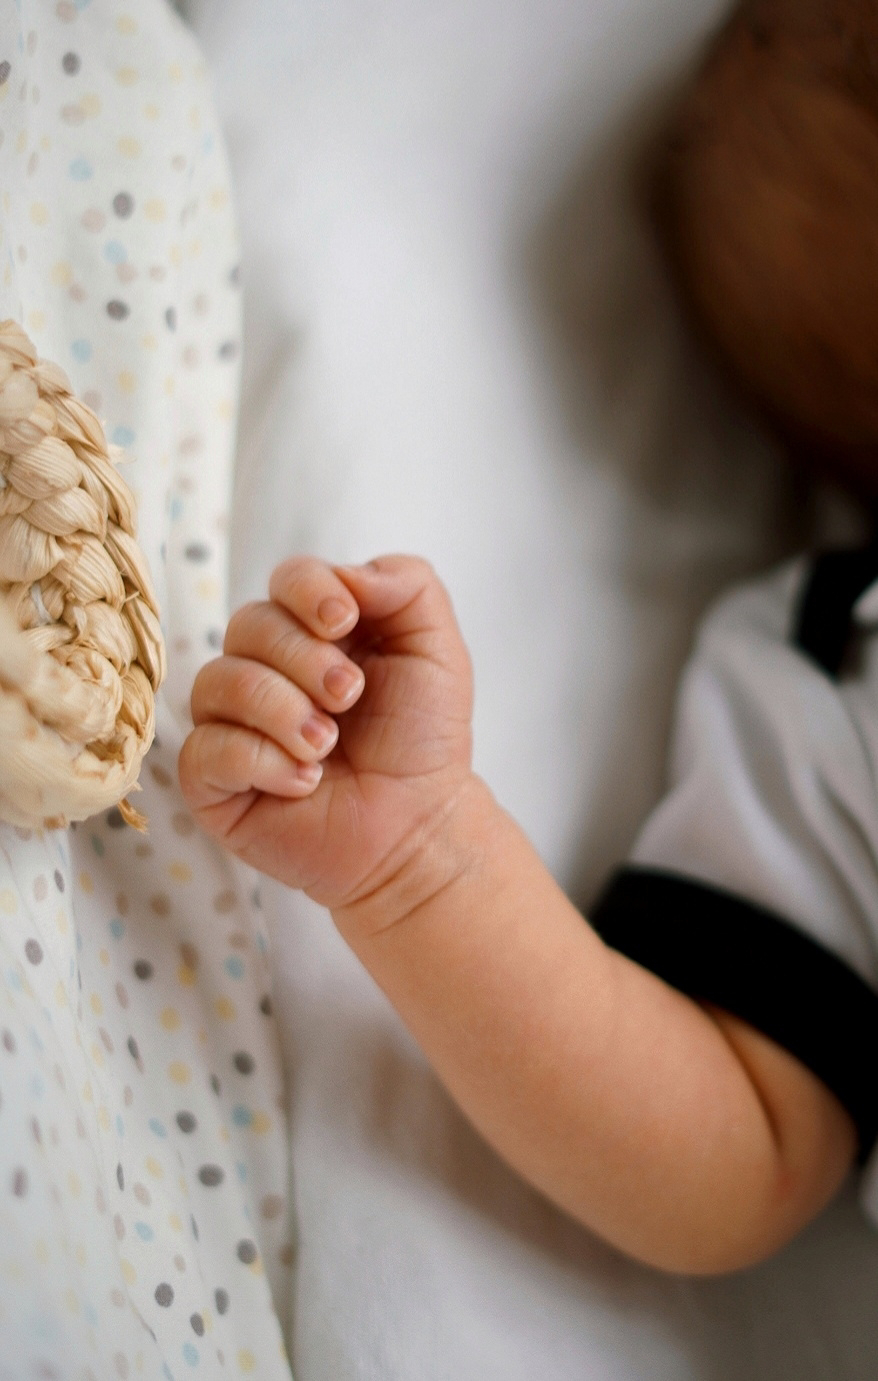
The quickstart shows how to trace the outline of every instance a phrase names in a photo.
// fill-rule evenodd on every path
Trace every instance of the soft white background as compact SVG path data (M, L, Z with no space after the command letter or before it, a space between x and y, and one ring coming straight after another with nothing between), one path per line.
M708 0L193 0L186 7L208 53L233 159L243 236L247 315L238 492L232 533L235 599L261 595L270 566L293 549L349 561L400 548L429 555L451 588L477 669L476 764L561 878L587 906L658 793L675 680L697 615L718 588L787 551L806 535L805 499L707 375L677 321L642 218L637 169L666 102L723 5ZM776 1262L730 1282L685 1283L635 1268L562 1219L504 1169L455 1113L387 1006L314 907L269 887L291 1090L298 1242L292 1347L298 1381L712 1381L874 1378L878 1356L878 1238L858 1220L850 1195Z

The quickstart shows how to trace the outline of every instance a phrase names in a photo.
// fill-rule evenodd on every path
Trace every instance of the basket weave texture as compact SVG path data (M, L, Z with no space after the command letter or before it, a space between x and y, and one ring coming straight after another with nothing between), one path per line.
M116 469L115 455L94 412L74 396L68 379L58 365L39 359L31 342L15 321L0 322L0 819L22 826L56 828L117 805L127 823L143 829L145 820L127 801L154 733L155 694L165 674L165 655L156 601L146 563L135 539L134 497Z

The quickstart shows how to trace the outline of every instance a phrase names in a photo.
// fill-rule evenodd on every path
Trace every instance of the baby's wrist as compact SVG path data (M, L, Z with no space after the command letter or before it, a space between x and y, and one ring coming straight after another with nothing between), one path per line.
M354 899L332 909L333 920L343 937L356 951L435 903L442 895L482 871L502 811L486 784L470 771L449 796L443 809L435 810L406 844L404 850L388 860L379 878Z

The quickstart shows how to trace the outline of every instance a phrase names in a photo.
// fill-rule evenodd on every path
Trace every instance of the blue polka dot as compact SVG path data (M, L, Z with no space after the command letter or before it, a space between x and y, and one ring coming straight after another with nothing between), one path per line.
M104 844L100 837L93 834L91 837L91 844L94 851L100 858L104 855Z
M171 1371L167 1363L163 1363L163 1374L167 1381L174 1381L173 1373Z
M252 1114L250 1110L243 1106L239 1105L234 1108L232 1115L232 1119L236 1126L249 1126L252 1121Z
M34 1075L30 1082L30 1091L35 1098L41 1098L45 1090L45 1085L42 1077L38 1075Z
M95 1308L90 1304L86 1304L83 1311L87 1322L89 1323L91 1327L98 1327L99 1315Z
M74 0L75 6L78 11L85 9L89 4L91 0Z
M87 362L91 359L92 353L92 346L90 342L84 339L78 339L72 342L71 347L72 352L76 359L82 362Z
M84 157L80 157L72 161L69 167L70 176L75 180L80 181L85 181L90 179L93 174L93 169L91 164Z
M35 1029L31 1028L29 1033L32 1044L37 1051L41 1053L44 1051L45 1047L43 1042L38 1033Z
M8 969L6 974L8 986L15 991L21 991L23 987L21 976L16 969Z
M187 1342L183 1346L182 1352L184 1360L192 1367L198 1366L200 1360L198 1351L192 1343Z
M136 432L128 426L117 426L113 431L111 439L114 444L124 447L130 446L134 443Z
M171 500L170 507L170 517L172 521L178 520L182 514L183 510L183 505L181 500L179 497L175 497Z
M116 1125L117 1133L120 1137L124 1137L125 1133L125 1125L124 1120L120 1114L117 1114L116 1121Z
M162 1138L166 1138L167 1132L165 1127L159 1119L153 1117L149 1122L150 1129L158 1136Z
M124 923L120 918L115 918L109 922L109 928L112 934L116 938L120 938L124 935L125 927Z
M110 263L117 264L124 263L127 259L127 248L118 240L108 241L104 248L104 256Z
M154 1231L150 1225L142 1221L137 1221L134 1226L138 1235L142 1240L147 1242L153 1240L154 1236Z
M242 1184L247 1182L248 1174L248 1168L246 1162L236 1162L236 1170L239 1180Z
M244 975L244 965L241 959L237 956L233 955L228 957L225 961L224 967L229 976L236 979L241 979Z

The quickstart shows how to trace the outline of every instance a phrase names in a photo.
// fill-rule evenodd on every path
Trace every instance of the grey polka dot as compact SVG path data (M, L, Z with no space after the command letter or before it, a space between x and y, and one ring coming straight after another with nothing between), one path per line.
M199 1239L199 1232L197 1223L194 1216L190 1215L190 1220L191 1230L194 1238L197 1242Z
M150 1206L151 1202L151 1196L149 1190L142 1184L138 1183L133 1186L133 1192L135 1197L140 1203L146 1207Z
M183 1133L188 1134L192 1133L197 1127L197 1121L194 1115L189 1111L183 1111L177 1113L176 1120L178 1126Z
M134 1060L139 1063L141 1059L138 1044L135 1038L132 1036L128 1038L127 1045L129 1052Z
M6 60L0 62L0 85L5 84L9 77L11 70L11 64Z
M242 1239L237 1246L236 1253L240 1261L245 1264L252 1264L257 1258L258 1252L255 1244L252 1240L246 1239Z
M132 213L134 209L134 200L131 194L126 191L122 191L115 195L112 202L113 209L116 215L123 219L129 217Z
M169 1307L173 1301L174 1297L174 1292L172 1287L169 1283L163 1282L157 1286L154 1295L157 1303L162 1307Z
M69 75L75 75L80 71L81 65L81 58L74 52L70 51L65 53L62 59L62 68L65 73Z
M214 1187L220 1185L224 1179L224 1172L221 1167L211 1164L206 1164L201 1167L198 1172L199 1181L204 1185L208 1187Z
M26 1196L28 1189L28 1176L26 1170L22 1167L18 1167L12 1172L11 1183L11 1190L13 1195L17 1197L22 1197Z
M227 1311L229 1306L229 1296L227 1291L222 1288L217 1288L214 1293L214 1298L217 1311L220 1315L224 1315Z
M229 274L229 281L230 285L236 288L240 286L241 278L241 268L240 264L236 264L231 270Z
M29 938L25 944L25 954L29 962L34 965L38 965L42 962L44 955L42 947L37 940L33 938Z
M10 1053L14 1053L16 1049L16 1043L12 1032L5 1028L2 1035L2 1043L4 1048Z
M211 1087L216 1095L220 1097L221 1091L221 1084L217 1074L211 1074L210 1079Z
M261 998L259 1005L260 1012L267 1017L272 1016L272 1005L270 996L267 994Z
M222 343L218 351L218 355L221 360L228 361L233 360L237 357L238 351L238 345L236 341L231 340Z
M206 544L198 542L191 542L185 547L184 552L186 559L193 562L200 563L207 561L210 557L211 553L210 549Z
M206 635L206 640L209 646L216 649L221 649L223 642L223 634L222 630L211 628Z
M124 1172L121 1163L117 1163L116 1172L117 1183L120 1191L124 1190Z
M63 876L59 870L54 870L54 881L58 891L63 894L65 888L65 884Z
M106 824L112 829L116 830L126 828L126 823L121 813L118 808L114 807L106 813Z
M130 307L124 302L118 299L114 299L106 304L107 315L114 320L125 320L130 314Z
M148 961L143 959L135 960L133 967L136 977L142 981L147 981L152 977L154 972L152 964Z
M190 1318L190 1323L192 1328L196 1335L200 1337L204 1335L205 1327L203 1319L201 1315L197 1313L193 1313Z
M237 1071L243 1075L249 1075L255 1070L255 1062L251 1054L245 1051L238 1051L233 1058L233 1062Z
M177 326L177 315L176 310L172 305L166 309L164 316L167 326L171 331L175 331Z

